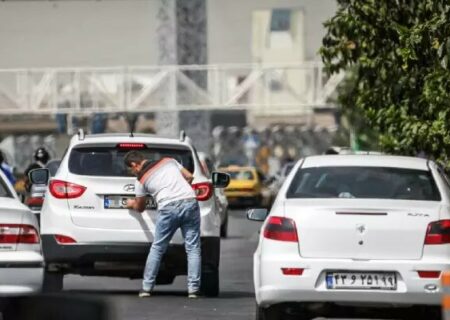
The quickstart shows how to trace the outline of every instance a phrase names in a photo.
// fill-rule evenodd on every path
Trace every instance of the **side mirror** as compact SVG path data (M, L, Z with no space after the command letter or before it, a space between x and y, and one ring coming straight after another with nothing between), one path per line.
M257 221L264 221L268 215L268 210L263 208L259 208L255 209L249 209L247 212L247 216L248 220Z
M225 188L229 185L230 181L230 177L228 174L220 172L213 172L212 175L212 182L214 187L219 188Z
M49 180L50 174L48 169L34 169L29 172L29 180L30 180L32 184L47 184Z

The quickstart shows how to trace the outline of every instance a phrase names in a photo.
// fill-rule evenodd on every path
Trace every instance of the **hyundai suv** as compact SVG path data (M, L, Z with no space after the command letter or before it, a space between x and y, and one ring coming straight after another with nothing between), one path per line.
M134 196L134 186L135 178L125 168L123 158L128 151L137 149L143 152L151 160L157 160L163 157L173 157L194 175L192 186L196 192L201 212L202 278L202 292L208 296L218 296L219 289L220 228L221 224L217 200L213 191L214 187L210 179L204 175L196 151L189 138L182 134L179 140L163 138L152 135L115 134L85 135L81 131L71 139L67 151L55 176L50 178L41 214L41 229L43 248L46 265L44 280L44 290L57 291L62 289L64 275L69 274L141 278L146 259L153 239L157 214L155 202L150 198L147 209L142 214L125 208L127 199ZM157 284L171 284L177 275L186 275L187 267L183 238L179 229L175 234L163 260L157 280ZM222 188L229 182L229 176L215 172L215 177L222 178Z

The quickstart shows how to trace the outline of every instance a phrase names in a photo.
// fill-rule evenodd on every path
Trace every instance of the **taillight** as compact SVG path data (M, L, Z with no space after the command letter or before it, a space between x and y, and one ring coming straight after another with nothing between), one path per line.
M37 244L40 242L38 233L36 229L31 225L11 224L0 224L0 243L5 244Z
M304 269L300 268L281 268L282 273L285 275L292 275L301 276L303 273Z
M56 198L61 199L71 199L80 197L85 191L86 187L72 183L64 181L58 180L51 180L49 186L50 193Z
M269 219L266 225L263 233L264 237L269 239L282 241L293 242L298 242L298 238L295 223L292 219L281 217L273 216L268 218Z
M204 183L197 183L192 185L192 187L194 190L196 194L196 197L198 201L205 201L210 199L213 193L213 187L211 183L207 182L202 182Z
M44 198L42 197L31 197L26 200L26 205L30 207L39 207L43 205Z
M55 235L54 237L58 244L71 244L76 243L76 240L68 236L62 235Z
M449 244L450 242L450 220L439 220L441 221L436 221L429 224L428 227L426 236L425 241L425 245L432 245Z
M137 149L146 149L146 145L142 143L119 143L117 146L117 148L122 149L126 149L130 150Z

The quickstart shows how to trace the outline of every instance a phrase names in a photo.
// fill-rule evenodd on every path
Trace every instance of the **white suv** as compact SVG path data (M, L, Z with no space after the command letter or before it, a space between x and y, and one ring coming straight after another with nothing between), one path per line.
M194 175L193 187L196 191L201 211L202 275L202 292L208 296L218 296L219 288L220 228L221 222L211 180L203 174L196 151L187 137L181 135L180 140L161 138L153 135L121 134L85 135L81 132L73 137L57 172L49 181L41 214L41 234L46 265L44 284L44 290L53 291L62 289L64 274L114 276L141 279L144 265L153 239L157 212L153 201L149 201L148 210L141 214L124 208L127 198L134 197L134 183L136 178L131 176L124 166L123 157L130 150L138 149L147 155L149 159L158 159L162 157L173 157ZM187 270L183 239L179 230L175 235L163 260L157 280L157 284L168 284L173 282L175 276L186 274ZM215 173L214 180L222 178L222 186L226 185L229 178L225 174Z

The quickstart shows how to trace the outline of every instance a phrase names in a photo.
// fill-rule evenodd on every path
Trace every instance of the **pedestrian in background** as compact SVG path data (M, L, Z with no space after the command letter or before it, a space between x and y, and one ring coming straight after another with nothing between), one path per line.
M143 286L138 297L149 297L154 287L162 258L167 249L170 241L177 229L180 228L185 241L185 247L188 263L188 298L197 298L199 294L201 271L200 226L200 211L195 193L191 186L193 178L192 174L173 158L164 158L158 161L150 161L145 158L144 154L138 151L131 151L124 156L125 165L137 178L135 185L136 198L128 200L127 207L140 212L145 211L147 194L151 195L157 203L158 213L153 242L147 260L144 272Z
M14 186L16 182L16 180L13 174L13 170L12 169L6 161L4 156L3 152L0 151L0 169L4 174L7 178L10 183Z

